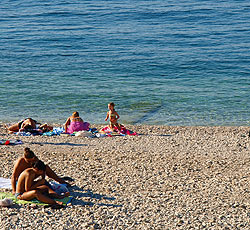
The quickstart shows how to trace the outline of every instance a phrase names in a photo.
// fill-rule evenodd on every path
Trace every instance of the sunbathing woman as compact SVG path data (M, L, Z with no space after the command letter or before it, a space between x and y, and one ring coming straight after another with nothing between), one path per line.
M46 124L43 124L39 123L35 120L31 118L27 118L13 125L8 128L9 133L17 132L21 131L25 131L39 129L43 132L47 132L48 131L53 130L53 127Z
M89 128L89 123L83 121L81 117L80 117L78 112L73 112L72 116L69 117L66 122L64 126L65 130L65 133L68 133L73 134L71 133L84 130L88 130Z
M8 131L13 132L17 132L21 129L22 129L27 126L31 126L34 130L36 127L37 121L36 121L31 118L26 118L28 119L25 119L13 125L8 128Z
M64 203L57 201L51 198L62 198L69 195L69 193L65 194L65 196L63 196L59 195L50 188L45 184L45 179L42 179L35 181L36 178L43 175L44 174L46 169L46 165L41 161L39 160L34 164L32 168L29 168L23 171L20 175L18 179L17 188L15 195L17 199L26 200L31 200L35 198L36 198L40 201L49 204L57 204L61 205Z

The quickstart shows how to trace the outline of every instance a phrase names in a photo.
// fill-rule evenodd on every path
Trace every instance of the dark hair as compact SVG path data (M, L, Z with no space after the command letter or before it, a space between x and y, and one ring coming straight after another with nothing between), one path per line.
M35 156L34 152L30 150L31 149L27 147L24 149L25 153L24 154L25 158L30 159L35 157Z
M31 125L28 125L24 126L24 128L25 131L29 131L33 130L33 127Z
M109 105L114 107L116 105L112 102L110 103L109 104Z
M39 170L45 171L46 170L46 166L43 161L39 160L33 164L33 168L35 168Z

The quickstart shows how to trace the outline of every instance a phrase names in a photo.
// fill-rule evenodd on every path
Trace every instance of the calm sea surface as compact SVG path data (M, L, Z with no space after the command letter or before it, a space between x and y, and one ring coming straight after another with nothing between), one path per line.
M210 0L154 0L98 0L94 1L72 0L2 0L0 6L0 122L14 122L26 117L31 117L42 122L64 122L73 111L78 111L84 120L93 123L104 123L108 102L113 101L120 116L120 122L139 124L191 125L250 125L250 4L249 0L228 0L224 1Z

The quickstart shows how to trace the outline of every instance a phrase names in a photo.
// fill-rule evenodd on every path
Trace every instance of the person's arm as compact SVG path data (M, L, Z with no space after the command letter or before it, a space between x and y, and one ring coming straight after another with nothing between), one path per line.
M20 129L19 130L23 129L26 124L24 121L21 125Z
M45 171L41 176L42 179L45 179L46 175Z
M25 188L25 191L30 191L35 189L40 186L45 184L45 179L41 179L37 181L34 181L35 175L29 171L30 172L26 172Z
M35 180L35 184L34 182L31 187L28 189L33 190L40 186L45 184L45 179L41 179L36 181Z
M109 112L107 112L107 117L106 115L105 121L107 121L109 117Z
M16 183L20 174L21 173L19 167L20 169L20 166L21 162L22 164L21 159L18 159L14 166L13 172L11 178L12 189L12 193L15 194L16 192Z
M66 134L67 132L67 127L70 123L70 117L69 117L66 122L64 127Z
M46 174L49 178L53 179L58 182L62 184L68 184L66 181L61 178L47 165L46 166Z
M116 116L117 121L120 117L117 112L115 112Z

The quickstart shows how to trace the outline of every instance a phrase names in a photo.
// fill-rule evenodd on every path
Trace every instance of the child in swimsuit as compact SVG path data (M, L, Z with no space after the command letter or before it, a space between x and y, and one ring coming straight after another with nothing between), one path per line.
M106 122L109 118L110 122L110 128L113 132L114 131L114 127L117 127L119 131L121 130L120 126L117 121L119 119L119 115L118 114L115 110L114 108L115 104L112 102L108 104L108 106L109 112L108 110L107 115L105 119Z

